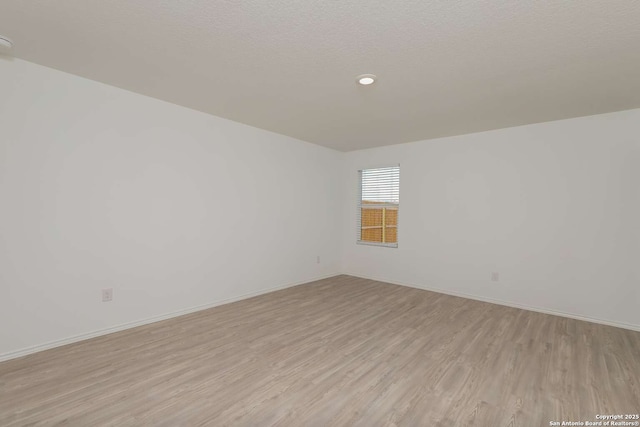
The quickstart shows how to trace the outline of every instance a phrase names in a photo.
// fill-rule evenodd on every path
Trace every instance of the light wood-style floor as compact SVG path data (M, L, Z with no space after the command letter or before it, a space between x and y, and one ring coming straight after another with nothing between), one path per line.
M92 426L353 426L548 426L550 421L595 420L595 414L640 413L640 332L631 331L516 309L346 276L339 276L39 353L0 364L0 426L47 425Z

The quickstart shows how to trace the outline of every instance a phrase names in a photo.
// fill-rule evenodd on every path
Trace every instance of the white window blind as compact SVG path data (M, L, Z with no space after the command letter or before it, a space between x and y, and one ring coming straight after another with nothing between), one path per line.
M398 243L399 186L399 166L359 170L358 212L357 217L358 243L392 247L397 247Z

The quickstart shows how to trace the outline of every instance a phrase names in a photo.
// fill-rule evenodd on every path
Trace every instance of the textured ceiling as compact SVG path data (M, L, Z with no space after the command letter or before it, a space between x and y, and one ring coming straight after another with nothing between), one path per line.
M16 57L251 125L344 151L640 107L640 0L565 0L561 1L467 0L363 0L321 1L299 0L57 0L0 0L0 33L14 39ZM357 87L354 77L363 73L377 73L379 81L370 87Z

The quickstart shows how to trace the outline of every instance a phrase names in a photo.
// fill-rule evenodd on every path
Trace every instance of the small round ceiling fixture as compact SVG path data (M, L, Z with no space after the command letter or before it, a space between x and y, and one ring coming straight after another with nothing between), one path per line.
M373 84L376 80L376 76L372 74L362 74L357 77L357 81L360 85L364 85L365 86Z
M0 35L0 49L10 50L13 46L13 42L8 38L4 36Z

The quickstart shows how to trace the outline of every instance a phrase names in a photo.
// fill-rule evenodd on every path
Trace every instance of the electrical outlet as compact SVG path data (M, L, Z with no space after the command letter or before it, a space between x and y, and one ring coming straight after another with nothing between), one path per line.
M102 289L102 302L108 302L112 301L113 297L113 289L111 288L107 288L109 289Z
M491 280L494 282L498 282L499 280L499 273L497 272L492 272L491 276Z
M317 264L320 264L320 257L318 254L317 258L317 262L316 260Z

